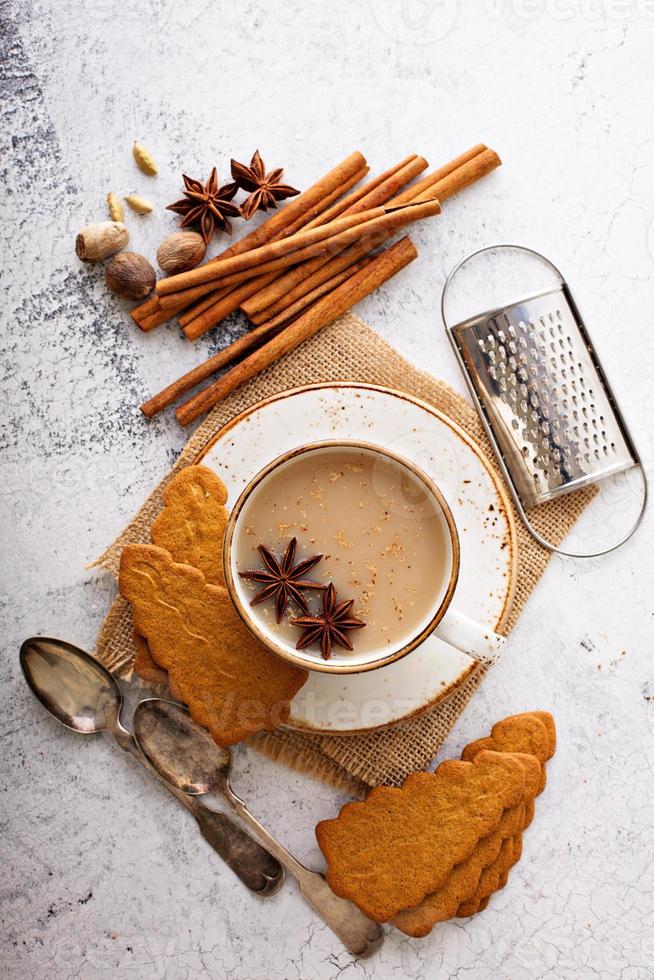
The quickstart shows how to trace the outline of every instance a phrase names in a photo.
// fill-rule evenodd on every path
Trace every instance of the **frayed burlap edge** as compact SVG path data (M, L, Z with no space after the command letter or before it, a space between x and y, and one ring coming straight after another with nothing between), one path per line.
M150 525L163 506L163 491L175 472L192 462L209 438L228 420L265 397L305 384L329 381L357 381L402 390L429 403L455 420L492 459L492 450L474 408L446 384L413 367L354 314L347 314L217 405L188 441L174 466L142 506L137 515L94 564L116 575L123 547L130 542L150 542ZM287 731L258 734L249 741L257 750L289 766L358 796L370 785L401 783L409 772L426 768L484 677L485 669L480 668L448 697L427 712L389 729L355 736L327 736ZM113 604L101 628L95 654L113 673L130 676L134 655L130 607L120 596ZM500 631L506 634L514 626L528 598L549 561L550 553L534 541L515 515L518 550L518 573L514 599ZM536 527L555 544L562 541L595 492L590 488L543 506L530 515Z

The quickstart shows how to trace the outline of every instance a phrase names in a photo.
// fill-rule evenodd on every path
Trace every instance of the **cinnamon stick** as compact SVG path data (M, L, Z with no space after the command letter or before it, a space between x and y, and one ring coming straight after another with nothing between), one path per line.
M164 308L159 301L159 297L155 295L156 306L151 314L145 307L146 303L131 311L132 317L139 328L145 332L149 331L173 318L176 314L180 312L189 304L185 297L178 297L177 302L169 301ZM228 290L224 288L221 290L217 290L213 301Z
M452 170L447 166L426 177L409 188L402 194L393 199L389 204L400 204L415 203L435 197L442 201L447 199L488 174L501 165L501 160L497 153L489 148L484 147L472 156L473 151L467 151L471 156L456 168Z
M240 305L252 323L258 324L278 315L297 302L304 296L335 276L343 269L372 252L382 242L365 239L361 242L351 245L332 258L321 256L294 267ZM387 238L393 237L394 231L389 231Z
M223 368L235 363L241 357L278 331L279 326L267 323L250 331L166 387L140 406L140 410L146 417L151 418L176 401L185 393Z
M211 293L212 304L193 319L183 325L184 335L190 340L197 339L237 309L243 301L271 282L277 277L277 273L270 273L266 275L250 279L234 287L229 287L227 292Z
M159 309L158 311L149 316L144 316L137 324L140 330L144 332L149 332L167 321L173 315L167 310L163 310Z
M180 406L175 413L181 425L188 425L211 408L230 393L316 333L373 291L403 268L417 256L417 252L409 237L404 237L394 245L381 252L362 269L330 293L318 300L286 328L214 382Z
M234 287L230 286L215 290L202 297L191 305L184 308L184 311L179 314L178 319L179 323L183 327L192 321L205 310L208 309L215 303L232 292Z
M293 303L284 307L283 311L278 315L265 320L262 324L269 328L278 328L284 326L324 295L332 291L338 286L374 260L374 256L367 256L361 260L353 263L335 275L319 284L316 288L304 294Z
M301 228L311 227L326 220L324 216L326 212L330 212L345 195L369 173L370 168L367 164L356 171L347 179L337 186L328 194L311 210L311 215L308 211L300 216L283 230L284 235L293 234Z
M416 204L436 196L440 200L445 200L469 186L488 174L501 165L501 159L495 151L487 149L450 174L438 180L416 197L411 200L410 204Z
M440 213L440 204L436 199L414 204L410 203L394 210L375 209L332 222L332 226L349 223L359 218L359 223L335 234L255 266L248 261L247 267L223 276L218 280L212 281L224 286L267 273L275 271L317 255L334 255L352 243L367 240L375 247L388 238L390 234L413 222ZM211 283L205 282L186 291L196 298L211 288ZM164 307L168 302L176 302L178 293L161 296L161 303ZM247 255L226 260L225 263L246 263ZM268 250L281 243L275 243L258 250L261 254L268 254ZM300 232L296 237L304 241L305 236ZM330 226L313 230L319 233ZM367 221L370 213L376 216Z
M340 203L345 206L342 212L343 216L386 204L401 187L408 183L423 170L427 167L427 161L422 157L413 155L370 182ZM311 282L306 283L305 293L309 291L317 284L313 278L321 268L331 261L329 255L322 255L275 277L260 290L240 304L241 308L253 322L258 322L257 316L288 293L298 289L299 284L310 278ZM329 211L320 216L323 221L332 216ZM327 270L324 278L329 278L336 270ZM361 254L372 251L375 245L371 246ZM295 296L288 303L299 297Z
M325 211L310 223L304 226L308 229L318 224L324 224L339 216L353 213L383 204L390 200L399 188L410 182L416 176L428 167L428 163L424 157L412 154L339 201L331 208Z
M223 291L217 290L201 298L194 303L187 307L180 314L178 318L180 326L184 327L202 313L209 308L216 302L218 297ZM230 292L232 291L230 286Z
M277 211L266 221L243 238L231 245L211 261L216 261L263 245L293 226L293 231L297 231L307 220L312 220L319 215L322 210L358 182L369 170L364 156L359 151L355 151L298 196L289 201L284 207ZM132 310L132 316L137 324L145 317L152 315L156 311L152 306L156 296Z
M155 295L147 299L137 307L133 308L130 312L131 317L137 325L140 325L141 321L153 315L160 309L157 296Z
M477 144L468 150L409 187L391 200L391 204L403 204L413 200L436 183L454 172L488 149L485 144Z

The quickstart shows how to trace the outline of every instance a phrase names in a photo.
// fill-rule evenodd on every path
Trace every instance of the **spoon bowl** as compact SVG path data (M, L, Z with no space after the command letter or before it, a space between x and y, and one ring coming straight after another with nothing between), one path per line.
M231 757L229 750L218 745L207 731L192 720L186 708L177 702L159 698L151 698L140 702L134 713L133 724L134 734L141 749L150 763L167 781L189 795L201 795L216 791L222 792L230 771Z
M85 734L113 731L118 723L122 704L122 694L116 681L106 668L83 650L62 640L43 637L31 637L21 644L19 658L22 671L28 685L37 698L57 720L71 730Z

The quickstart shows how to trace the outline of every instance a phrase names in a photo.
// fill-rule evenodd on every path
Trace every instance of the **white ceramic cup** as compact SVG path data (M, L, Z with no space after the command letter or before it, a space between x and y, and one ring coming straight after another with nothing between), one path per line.
M482 662L493 660L503 642L502 638L454 610L451 605L457 582L460 562L459 538L449 506L441 491L425 473L411 462L384 448L361 442L340 440L315 443L299 447L273 460L248 483L233 507L227 524L223 557L226 582L237 611L247 626L261 642L273 652L296 665L307 669L333 673L352 673L372 670L399 659L414 649L435 630L441 639ZM250 508L256 508L258 494L264 491L268 479L302 455L330 452L336 448L346 452L373 454L376 458L390 460L405 471L406 478L418 482L431 497L443 527L445 546L445 571L436 587L427 613L413 632L379 648L357 653L356 634L353 635L354 648L328 660L322 658L320 649L307 648L299 650L270 626L251 606L252 593L239 575L238 558L240 536L246 533Z

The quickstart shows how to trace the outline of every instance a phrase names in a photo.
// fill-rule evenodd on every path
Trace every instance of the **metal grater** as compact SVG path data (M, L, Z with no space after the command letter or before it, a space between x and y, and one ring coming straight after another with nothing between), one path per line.
M560 271L536 250L501 243L473 252L456 265L445 282L441 305L444 323L485 428L492 443L522 519L533 535L551 550L568 554L545 540L532 527L525 512L535 506L625 470L642 465L571 292ZM543 261L557 277L556 285L474 316L450 327L444 314L447 295L455 275L474 257L500 249L520 250ZM648 490L644 481L643 505L636 522L623 539L606 550L611 551L633 534L644 512Z

